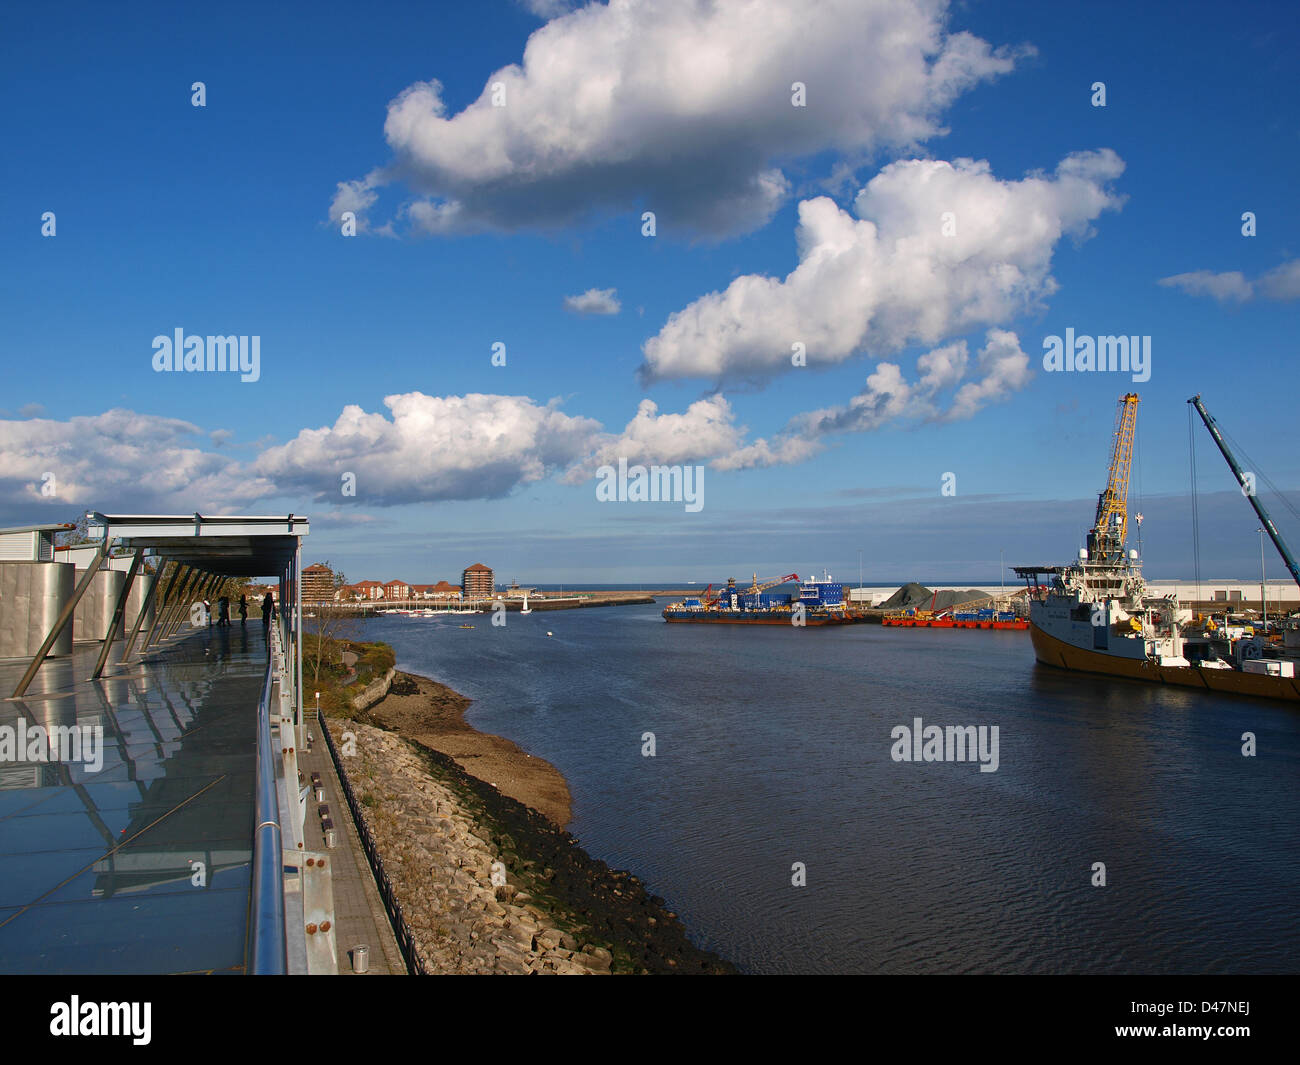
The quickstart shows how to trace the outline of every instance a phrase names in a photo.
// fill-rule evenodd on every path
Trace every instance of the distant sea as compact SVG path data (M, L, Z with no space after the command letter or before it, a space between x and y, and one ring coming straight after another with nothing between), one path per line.
M1300 970L1300 712L1290 705L1066 673L1035 664L1026 632L891 629L868 625L816 629L665 624L660 604L511 615L501 628L482 615L466 630L454 620L381 617L364 622L366 636L393 644L398 667L431 676L474 699L467 718L477 728L508 737L561 769L572 790L575 834L590 854L636 873L682 917L694 941L755 973L1196 973L1277 972ZM986 774L975 762L895 762L892 729L924 725L999 726L999 768ZM1245 732L1255 735L1256 757L1241 754Z

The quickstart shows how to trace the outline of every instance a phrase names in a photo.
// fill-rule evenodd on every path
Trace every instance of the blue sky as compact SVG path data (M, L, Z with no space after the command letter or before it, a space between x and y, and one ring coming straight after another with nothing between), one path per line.
M475 5L223 5L219 10L75 5L11 12L3 71L0 296L5 315L0 433L0 521L62 520L84 509L310 513L312 558L332 558L353 578L453 579L472 560L532 582L701 579L826 567L848 577L864 552L867 580L996 580L998 562L1060 561L1074 552L1103 483L1116 397L1132 388L1143 397L1131 499L1142 508L1148 574L1190 576L1187 398L1195 391L1273 481L1292 494L1300 478L1293 440L1300 235L1295 6L1287 4L804 3L628 4L574 6L504 2ZM1257 523L1201 427L1202 571L1247 578L1258 572ZM593 473L615 459L705 466L705 505L597 502ZM1151 336L1151 376L1044 372L1043 338L1065 332ZM152 338L175 331L260 337L260 376L154 372ZM564 301L595 290L614 314L576 313ZM1300 541L1300 523L1266 491L1282 529ZM356 209L360 233L341 235L345 208ZM790 366L791 343L805 343L807 366ZM806 107L791 106L793 81L806 84ZM641 235L644 210L656 211L656 235ZM191 106L193 82L205 83L206 107ZM56 235L41 236L44 211L56 213ZM357 474L356 496L338 490L347 471ZM491 365L493 343L506 344L506 366Z

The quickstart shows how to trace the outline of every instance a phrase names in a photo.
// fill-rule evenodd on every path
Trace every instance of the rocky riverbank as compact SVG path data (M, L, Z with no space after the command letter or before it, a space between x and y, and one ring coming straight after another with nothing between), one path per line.
M734 973L729 963L690 944L680 921L630 873L612 869L588 855L562 827L569 818L569 792L558 770L504 739L479 733L462 721L469 700L429 679L398 673L390 696L350 721L331 720L330 729L337 745L345 727L356 735L356 755L342 760L417 944L423 966L428 972L476 974ZM549 819L533 805L548 808Z

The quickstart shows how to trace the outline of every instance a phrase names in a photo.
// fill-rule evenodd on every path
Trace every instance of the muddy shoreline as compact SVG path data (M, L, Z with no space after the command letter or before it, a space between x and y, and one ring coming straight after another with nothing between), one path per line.
M448 755L465 771L524 804L540 812L562 830L571 820L571 798L564 776L550 763L530 755L510 740L476 730L463 717L472 700L429 678L397 671L388 694L358 719L398 734L432 750Z
M409 864L409 871L398 875L398 891L407 920L434 936L425 940L437 971L487 972L603 971L590 958L608 958L606 973L736 973L731 963L690 943L680 919L632 875L591 857L564 828L571 816L571 798L563 775L547 761L532 756L507 739L476 731L463 720L471 700L429 678L398 671L389 695L353 719L381 731L386 756L348 767L354 783L379 802L372 824L390 870ZM473 828L467 837L478 847L473 855L460 854L452 832L446 839L438 829L448 815ZM430 891L430 869L446 862L455 864L457 876ZM489 857L505 869L507 885L493 885ZM435 790L442 798L434 804L434 821L424 815ZM404 864L400 857L414 847L420 852ZM449 921L451 912L462 912L460 920ZM405 757L394 743L414 754Z

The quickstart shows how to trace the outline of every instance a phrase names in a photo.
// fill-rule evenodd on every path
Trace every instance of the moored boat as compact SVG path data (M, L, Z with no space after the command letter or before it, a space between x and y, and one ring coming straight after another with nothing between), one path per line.
M862 615L849 612L846 608L843 583L832 581L828 573L822 579L812 578L801 581L796 573L760 582L755 574L750 588L739 588L734 578L729 579L725 588L714 595L712 583L701 596L683 599L668 606L663 612L664 621L683 623L769 625L784 625L796 627L818 627L856 623L865 619ZM799 582L799 593L780 593L772 590L792 582Z
M1076 562L1063 566L1027 566L1014 569L1027 583L1031 642L1038 662L1058 668L1234 694L1300 701L1300 684L1296 667L1300 652L1300 623L1293 619L1282 623L1281 643L1245 627L1197 625L1192 610L1181 606L1174 595L1149 595L1137 550L1126 550L1128 475L1136 422L1137 394L1121 397L1107 487L1099 496L1095 523ZM1284 545L1279 545L1290 567L1294 565ZM1262 505L1251 499L1263 518Z

